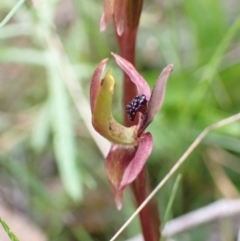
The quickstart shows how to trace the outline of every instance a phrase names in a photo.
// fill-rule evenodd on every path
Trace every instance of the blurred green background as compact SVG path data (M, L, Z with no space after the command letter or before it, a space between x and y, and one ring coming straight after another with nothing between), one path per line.
M103 0L27 0L15 13L13 17L0 31L0 193L1 201L30 218L47 235L48 239L61 241L68 240L77 241L108 240L131 214L135 209L131 194L127 189L125 194L123 210L119 212L115 207L111 188L104 171L104 158L93 138L96 134L88 129L90 123L89 88L91 77L95 67L103 58L110 57L110 51L118 53L112 22L104 33L99 33L99 24L103 8ZM138 69L152 87L163 68L170 63L174 63L174 70L168 83L163 107L148 129L152 133L154 140L154 149L147 163L149 180L153 188L157 185L202 130L207 126L240 111L240 2L236 0L226 1L213 0L175 1L145 0L138 34L136 63ZM239 196L240 180L240 122L235 122L208 135L201 144L190 156L179 171L183 176L171 212L171 218L175 217L208 204L224 197L230 198ZM111 58L107 68L112 68L117 83L114 100L114 117L122 122L121 90L122 73ZM159 204L161 217L164 216L167 205L176 176L169 180L156 196ZM124 240L141 232L137 218L124 232L118 240ZM0 6L0 20L1 22L17 3L13 0L2 0ZM103 149L108 147L103 143L99 143Z

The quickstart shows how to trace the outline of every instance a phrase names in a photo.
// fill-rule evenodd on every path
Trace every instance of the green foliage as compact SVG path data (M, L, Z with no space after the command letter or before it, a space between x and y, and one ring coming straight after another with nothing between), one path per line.
M0 222L3 227L11 240L14 241L19 241L19 240L10 229L7 224L6 224L2 218L0 218Z
M116 210L111 189L104 171L104 160L88 129L91 120L89 104L89 84L94 69L99 61L110 56L111 51L118 52L112 23L104 33L99 33L99 23L103 7L103 1L89 0L18 1L6 0L0 4L0 157L0 186L9 193L16 189L24 196L25 202L14 203L5 193L0 195L6 197L6 201L29 214L31 219L45 231L50 240L108 240L133 211L130 205L131 197L126 194L122 213ZM239 1L217 1L198 0L196 1L167 1L166 5L160 1L145 1L144 9L139 29L136 53L138 69L152 86L164 66L170 63L174 63L174 70L168 83L164 103L161 111L148 129L153 134L154 142L153 152L148 162L149 178L153 187L157 184L196 137L205 127L240 111L239 81L240 71L239 40L240 34ZM181 169L182 177L171 210L172 217L180 215L216 200L225 196L216 186L217 181L210 175L211 171L204 163L203 159L211 161L208 150L212 150L217 156L221 151L222 163L238 164L240 156L239 139L239 121L211 133L191 155ZM122 120L121 94L122 78L121 73L110 60L116 82L116 89L114 99L114 111L117 119ZM161 215L165 213L172 193L175 180L171 179L157 195L159 202ZM234 168L228 170L228 165L222 164L230 182L239 190L240 182ZM140 232L137 219L122 236L122 240ZM76 80L73 91L80 99L77 103L69 86Z
M21 6L25 1L26 0L19 0L16 4L7 15L1 22L0 25L0 29L4 27L13 16L16 12Z
M180 173L177 177L177 178L172 189L171 195L170 195L168 204L166 208L165 215L164 213L164 218L162 224L163 229L165 225L168 220L169 220L170 214L173 204L176 194L178 188L181 180L181 175Z

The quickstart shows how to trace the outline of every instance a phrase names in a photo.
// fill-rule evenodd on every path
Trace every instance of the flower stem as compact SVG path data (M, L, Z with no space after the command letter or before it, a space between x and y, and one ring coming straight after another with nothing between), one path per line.
M135 65L135 51L136 37L137 29L130 29L126 28L121 36L117 36L118 41L121 54L121 56L130 62L134 65ZM124 72L123 92L123 105L124 109L127 104L136 96L137 92L136 88L134 83L132 83L128 76ZM136 125L137 123L137 118L135 118L135 122L131 122L128 118L126 111L124 111L124 123L126 126L130 126L134 124Z
M145 241L159 241L161 236L160 231L160 221L158 213L158 209L156 203L153 198L142 210L139 214L141 225L143 236ZM137 206L140 206L147 196L149 192L146 177L146 172L145 167L131 186Z
M126 5L126 9L124 23L124 30L122 34L118 36L117 29L117 24L115 21L115 29L121 56L127 60L135 66L135 52L137 32L143 4L143 0L128 0ZM160 237L160 221L156 202L152 200L145 206L139 214L142 230L145 241L159 241ZM131 186L136 202L137 206L140 206L147 196L149 192L149 190L146 178L146 172L145 166L135 181L133 182ZM124 108L137 94L136 86L131 82L128 76L124 72L123 95L123 104ZM136 125L138 121L137 117L133 123L128 118L126 111L124 111L124 122L125 126L129 126Z
M121 54L121 56L127 60L135 66L135 54L136 40L137 32L143 4L143 0L128 0L126 5L124 25L124 30L121 36L120 37L117 33L116 23L115 24L116 35L117 37L118 43ZM135 85L130 81L129 77L125 74L124 73L123 94L123 105L124 107L136 96L137 92ZM124 111L124 123L126 126L130 126L134 124L137 124L137 117L134 122L129 121L127 114Z

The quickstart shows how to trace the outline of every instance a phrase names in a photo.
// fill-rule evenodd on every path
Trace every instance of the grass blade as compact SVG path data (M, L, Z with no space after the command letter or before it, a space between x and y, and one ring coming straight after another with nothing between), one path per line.
M16 4L7 15L2 21L0 24L0 29L5 26L8 22L13 16L19 8L25 1L26 0L19 0Z
M82 198L82 184L80 176L79 169L76 162L76 156L75 141L73 129L73 125L72 121L70 117L71 115L70 111L69 100L61 71L61 65L59 61L58 53L54 50L50 50L47 54L47 61L48 65L47 70L49 78L50 106L51 104L51 118L52 126L54 134L54 149L58 165L60 175L64 186L70 197L74 200L78 200Z
M169 219L170 213L173 203L174 200L179 186L182 176L180 173L177 177L176 181L175 182L172 190L171 193L168 203L164 217L162 227L163 229L165 225L168 219Z
M2 218L0 218L0 222L5 230L9 237L12 241L19 241L19 240L15 235L10 229L6 223Z

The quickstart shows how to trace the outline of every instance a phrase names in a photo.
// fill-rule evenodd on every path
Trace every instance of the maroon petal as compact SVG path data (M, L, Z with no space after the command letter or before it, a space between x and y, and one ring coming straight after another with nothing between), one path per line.
M98 65L93 74L91 82L90 91L90 100L91 110L92 114L95 106L95 105L98 94L100 87L102 78L101 77L103 71L104 71L106 63L107 63L108 59L107 58L103 60L98 64Z
M142 76L139 74L132 64L123 58L116 54L112 53L117 63L124 72L128 75L132 82L136 85L138 90L138 94L140 95L144 94L145 95L147 100L149 100L151 94L149 86Z
M126 9L126 0L115 0L114 5L114 17L116 29L118 35L121 36L124 30L124 17Z
M104 31L106 28L113 14L114 8L114 0L104 0L104 11L101 18L100 25L100 31Z
M118 209L121 209L122 205L122 194L123 190L119 190L119 185L122 179L124 173L128 165L132 159L134 155L135 151L135 147L131 146L128 147L124 146L116 145L112 145L108 155L107 156L105 162L105 169L108 177L113 189L115 198L116 205Z
M127 167L123 175L119 188L119 190L123 190L124 188L135 180L143 168L148 158L151 153L153 144L152 135L149 133L144 133L139 139L139 145L134 157L133 158L130 163Z
M158 112L162 105L164 98L166 83L170 74L171 73L173 69L173 65L171 64L166 67L163 70L159 76L157 80L156 84L153 89L150 100L148 106L148 111L147 113L142 120L139 128L138 135L142 135L141 134L152 121L153 120L156 113Z

